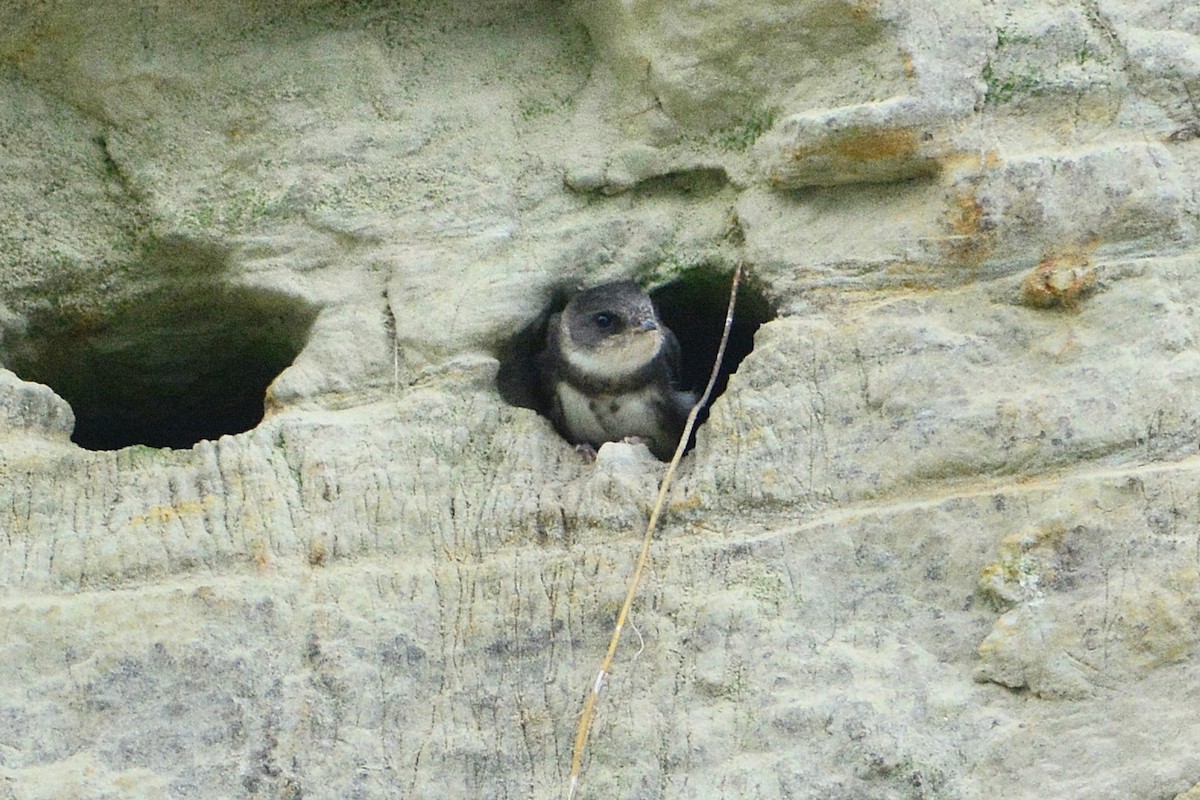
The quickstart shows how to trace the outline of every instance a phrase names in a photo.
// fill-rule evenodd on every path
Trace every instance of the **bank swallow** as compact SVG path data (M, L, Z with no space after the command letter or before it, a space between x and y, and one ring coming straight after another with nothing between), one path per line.
M630 280L601 285L576 294L561 312L550 317L545 349L538 358L539 371L549 403L552 422L567 440L582 447L598 448L604 442L628 440L643 441L658 459L667 460L673 455L687 415L695 401L694 395L679 389L680 351L676 336L662 323L649 296Z

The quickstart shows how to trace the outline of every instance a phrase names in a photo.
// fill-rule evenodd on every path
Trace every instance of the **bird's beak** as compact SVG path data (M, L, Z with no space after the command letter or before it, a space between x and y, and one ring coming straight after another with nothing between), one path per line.
M656 330L659 327L656 321L652 319L643 320L640 326L640 330L647 332Z

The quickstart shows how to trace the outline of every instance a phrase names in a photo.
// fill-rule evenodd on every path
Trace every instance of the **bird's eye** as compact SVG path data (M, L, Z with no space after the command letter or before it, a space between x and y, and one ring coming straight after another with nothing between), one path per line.
M597 327L604 329L611 328L615 321L613 315L605 312L594 314L593 320Z

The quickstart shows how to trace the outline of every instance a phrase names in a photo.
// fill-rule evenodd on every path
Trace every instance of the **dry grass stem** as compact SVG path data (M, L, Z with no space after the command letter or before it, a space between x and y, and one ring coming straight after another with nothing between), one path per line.
M742 266L740 261L733 272L728 306L721 339L708 382L703 393L689 414L675 451L664 476L643 537L641 549L611 636L610 642L591 690L585 702L575 737L567 796L567 800L573 800L577 791L584 757L599 695L608 674L633 602L636 597L648 559L650 546L676 470L695 426L699 412L708 402L718 378L731 330Z

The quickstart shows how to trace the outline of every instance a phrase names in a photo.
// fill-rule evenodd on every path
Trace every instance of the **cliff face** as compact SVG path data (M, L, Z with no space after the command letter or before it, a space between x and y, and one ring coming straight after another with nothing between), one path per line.
M496 378L564 287L622 277L710 292L676 312L707 326L720 281L740 259L750 272L744 313L763 323L684 463L591 738L583 798L1173 798L1200 782L1200 512L1197 192L1200 168L1200 13L1192 0L678 2L206 2L61 1L0 7L0 716L0 797L544 798L562 794L579 707L595 676L663 467L639 446L610 444L586 464L537 413L513 403Z

